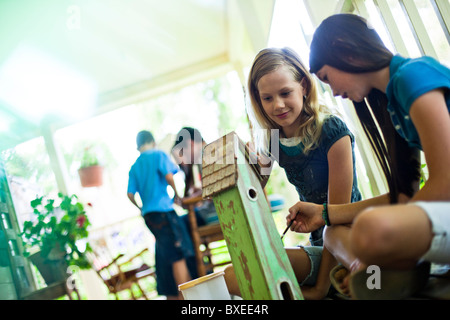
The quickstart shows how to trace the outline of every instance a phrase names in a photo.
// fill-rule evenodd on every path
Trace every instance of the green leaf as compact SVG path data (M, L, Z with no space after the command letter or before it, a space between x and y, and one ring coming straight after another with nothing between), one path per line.
M31 204L32 208L35 208L43 203L42 202L43 197L39 197L41 198L36 198L36 199L31 201Z

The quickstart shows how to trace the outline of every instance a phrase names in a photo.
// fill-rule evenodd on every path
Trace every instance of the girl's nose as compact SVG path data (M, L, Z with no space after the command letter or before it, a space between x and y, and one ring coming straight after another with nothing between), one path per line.
M284 108L284 104L283 100L279 98L275 98L274 101L274 108L276 109L280 109Z

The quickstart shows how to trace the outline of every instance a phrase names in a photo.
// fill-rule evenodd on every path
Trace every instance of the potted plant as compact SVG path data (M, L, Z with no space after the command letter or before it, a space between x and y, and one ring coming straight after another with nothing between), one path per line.
M100 164L96 154L92 147L85 147L81 160L81 165L78 171L80 179L81 185L84 187L92 187L101 186L103 183L103 168Z
M76 195L69 196L58 193L58 200L39 197L30 202L35 218L30 221L25 221L23 225L23 231L21 234L24 244L25 250L24 255L28 257L36 265L47 284L57 281L64 280L67 276L67 266L75 265L81 268L86 269L91 267L85 253L92 250L87 241L84 250L80 250L78 247L80 239L84 239L88 237L88 227L90 223L86 214L83 204L79 202ZM38 252L31 254L30 253L38 248Z

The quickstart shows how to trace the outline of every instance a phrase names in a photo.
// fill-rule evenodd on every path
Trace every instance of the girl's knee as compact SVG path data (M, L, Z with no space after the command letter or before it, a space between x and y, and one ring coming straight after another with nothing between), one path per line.
M324 246L328 248L330 250L332 250L336 244L341 242L341 240L347 236L350 229L349 227L342 225L334 225L332 226L328 226L324 228L323 234Z
M338 226L328 226L324 228L323 233L323 240L324 246L328 248L332 246L335 242L336 234L336 228L340 227Z
M366 263L375 263L380 257L384 257L387 253L394 237L395 232L393 227L385 213L381 207L369 208L360 213L354 221L350 237L352 250L357 257L362 261Z

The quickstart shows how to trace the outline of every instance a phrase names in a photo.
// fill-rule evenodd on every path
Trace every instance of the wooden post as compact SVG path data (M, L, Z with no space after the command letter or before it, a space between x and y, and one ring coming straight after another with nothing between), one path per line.
M197 269L199 278L206 275L206 270L205 265L203 260L203 256L200 250L201 243L200 238L198 231L198 226L194 207L196 203L203 199L199 196L194 198L183 200L183 204L188 206L188 218L190 229L194 250Z
M203 153L203 189L203 197L207 198L212 196L234 268L242 296L245 300L290 299L304 299L274 222L257 174L249 163L245 155L245 147L236 134L233 132L206 146Z

